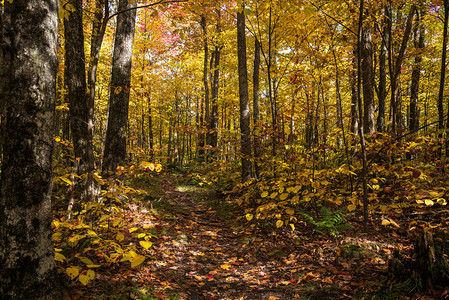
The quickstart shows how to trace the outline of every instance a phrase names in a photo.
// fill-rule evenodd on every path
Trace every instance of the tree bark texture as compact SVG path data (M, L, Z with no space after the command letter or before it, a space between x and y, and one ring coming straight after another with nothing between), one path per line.
M87 122L88 114L88 95L87 95L84 43L82 0L68 0L68 4L72 5L74 9L64 20L65 52L65 83L67 90L67 96L69 101L70 115L70 121L75 157L80 159L78 173L83 175L87 170L88 158L87 154L88 132Z
M117 167L125 164L127 151L126 147L127 143L128 116L130 85L131 79L132 53L136 15L136 10L132 9L121 13L117 16L117 28L115 33L114 48L111 72L110 97L109 101L108 116L103 165L103 172L111 171L115 172ZM126 0L119 0L118 12L135 7L136 3L130 3Z
M390 74L391 87L392 125L392 130L394 133L401 128L401 124L399 122L401 118L401 109L400 111L401 104L399 100L399 78L401 73L401 69L404 56L408 41L411 33L413 17L416 9L416 5L412 5L406 21L406 26L399 51L393 66L392 70L394 74ZM390 65L393 62L391 45L389 50L390 56ZM391 29L391 22L390 25L390 31ZM390 14L391 17L391 11Z
M56 93L57 53L58 0L15 0L5 3L5 40L11 61L9 65L7 83L1 96L7 105L6 145L4 151L5 160L2 169L0 205L0 294L1 299L62 299L63 295L56 279L56 272L54 260L54 251L51 238L51 206L52 172L53 123Z
M219 89L220 61L221 51L222 45L215 45L215 48L213 56L213 74L211 92L211 110L208 131L207 135L209 136L207 139L211 148L209 157L216 157L216 151L218 143L218 103ZM221 12L219 9L217 12L218 16L217 25L217 33L219 34L221 31L220 24Z
M260 75L261 49L260 44L257 38L255 38L254 52L253 71L253 133L254 139L253 143L254 155L255 162L254 163L255 175L258 179L260 175L260 168L257 161L261 153L260 149L261 145L259 134L259 121L260 117L259 102L260 80Z
M449 0L444 0L444 18L443 41L442 49L441 64L441 70L440 77L439 92L437 105L438 107L439 124L438 128L441 130L443 129L444 119L443 105L444 89L446 69L447 49L448 32L449 10ZM438 134L441 138L442 133Z
M246 46L245 23L245 18L244 9L242 6L242 12L237 12L237 36L238 58L239 89L240 109L240 121L241 143L242 167L242 182L245 182L251 179L251 175L252 165L250 160L251 154L250 122L250 114L249 103L248 86L247 65Z
M421 71L422 55L422 51L424 47L424 38L425 30L422 18L423 16L424 10L421 10L420 13L417 13L417 24L414 31L414 44L417 51L418 51L415 57L412 73L411 86L410 105L409 131L416 131L419 127L419 112L418 103L419 87Z
M379 92L378 91L379 107L377 121L377 132L385 132L385 125L386 89L386 66L387 46L389 43L390 36L389 35L388 25L389 19L385 20L387 21L383 21L384 26L383 26L381 46L379 57L379 84L378 88ZM388 8L384 8L385 13L384 14L384 18L388 18L389 14L388 13Z
M361 51L362 59L361 63L362 67L363 93L363 104L364 112L363 125L365 134L373 133L375 130L375 117L374 94L374 78L372 58L373 56L373 49L371 33L372 29L369 25L365 25L363 29L362 34L362 46Z

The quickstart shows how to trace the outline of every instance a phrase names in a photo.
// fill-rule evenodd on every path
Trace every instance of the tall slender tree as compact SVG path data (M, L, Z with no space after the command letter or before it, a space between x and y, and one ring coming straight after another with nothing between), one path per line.
M249 105L248 84L247 65L246 44L245 21L244 7L244 3L237 13L237 38L238 58L239 92L240 114L241 149L242 161L242 182L248 181L251 177L251 173L252 165L250 160L251 154L250 122L250 112Z
M53 144L53 122L56 94L57 54L58 0L16 0L5 2L5 50L8 56L6 85L0 96L2 102L7 103L6 112L6 141L1 176L0 209L0 299L63 299L63 295L57 281L53 247L51 237L52 152Z

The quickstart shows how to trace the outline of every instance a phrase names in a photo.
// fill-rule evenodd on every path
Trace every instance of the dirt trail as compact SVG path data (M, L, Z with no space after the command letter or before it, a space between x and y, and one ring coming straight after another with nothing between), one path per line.
M307 271L303 264L312 258L308 253L299 258L293 253L286 253L293 248L282 250L282 244L272 249L273 241L265 243L262 237L233 227L236 221L222 217L206 203L210 198L205 197L203 190L191 186L177 187L173 180L165 179L160 183L165 191L166 210L172 212L160 224L162 231L154 245L155 260L145 267L138 276L150 279L144 281L152 291L158 291L154 295L164 299L167 295L176 295L175 299L267 299L271 300L282 299L336 299L348 297L345 293L334 287L330 289L323 288L299 294L298 281ZM297 263L298 259L302 260L300 267Z

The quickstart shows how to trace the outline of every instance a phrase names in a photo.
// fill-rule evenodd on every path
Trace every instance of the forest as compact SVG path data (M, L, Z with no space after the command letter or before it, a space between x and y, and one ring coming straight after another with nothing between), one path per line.
M449 0L152 0L0 0L0 299L449 299L449 165L449 97L447 67Z

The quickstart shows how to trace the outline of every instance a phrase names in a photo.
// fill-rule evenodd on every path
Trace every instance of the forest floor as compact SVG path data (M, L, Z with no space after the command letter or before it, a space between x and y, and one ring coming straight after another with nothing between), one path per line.
M310 229L303 232L299 229L273 232L249 226L244 217L225 197L208 188L192 184L184 174L165 174L158 179L160 196L143 197L129 204L130 226L144 228L153 235L153 246L146 251L153 258L132 269L124 265L108 269L103 268L96 271L96 277L87 287L75 282L70 287L73 299L269 299L407 299L398 286L389 282L387 274L388 260L395 248L404 253L409 253L410 247L408 240L387 229L372 226L370 232L363 233L361 223L358 219L351 220L351 227L336 238L314 232ZM416 294L412 299L433 299Z

